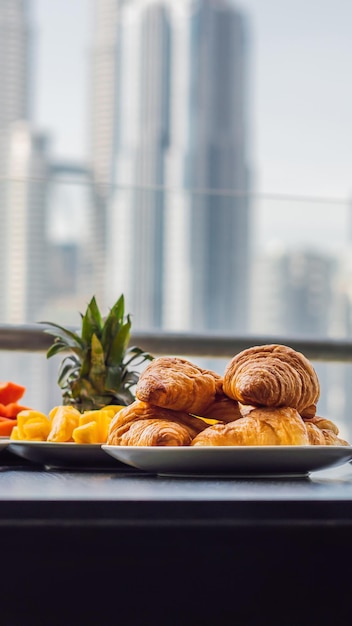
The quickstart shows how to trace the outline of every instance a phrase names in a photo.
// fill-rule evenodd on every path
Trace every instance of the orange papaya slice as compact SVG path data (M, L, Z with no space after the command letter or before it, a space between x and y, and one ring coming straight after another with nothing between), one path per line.
M0 436L3 437L8 437L11 435L13 428L17 425L17 421L15 419L11 419L3 417L0 417Z
M16 402L23 396L26 389L25 387L9 380L8 382L0 382L0 403L6 405Z
M20 405L16 402L13 402L6 405L1 403L0 404L0 416L13 419L16 418L19 412L24 410L28 410L29 408L30 407Z

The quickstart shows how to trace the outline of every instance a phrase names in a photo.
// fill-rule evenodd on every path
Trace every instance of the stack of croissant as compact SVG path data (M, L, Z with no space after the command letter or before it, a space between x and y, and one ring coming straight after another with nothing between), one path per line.
M107 439L107 444L125 446L248 446L281 445L351 445L339 437L338 427L330 420L316 415L320 389L318 377L310 361L302 354L287 346L275 344L250 347L234 356L227 366L223 376L212 371L203 369L185 359L177 357L159 357L150 362L141 374L136 387L136 401L119 411L112 420Z

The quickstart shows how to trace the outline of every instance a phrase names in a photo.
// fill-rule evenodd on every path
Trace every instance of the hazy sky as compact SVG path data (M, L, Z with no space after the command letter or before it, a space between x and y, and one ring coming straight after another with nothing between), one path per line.
M91 51L92 21L93 0L31 0L33 8L32 26L34 33L34 80L34 118L38 126L51 134L54 154L62 157L84 158L89 148L88 142L90 94L90 80L89 71Z
M255 191L269 194L274 193L340 198L349 198L352 194L352 83L351 76L352 54L352 0L238 0L237 6L243 9L247 16L249 31L250 77L251 161ZM84 157L88 150L89 106L90 101L89 68L91 45L93 0L32 0L34 7L33 20L37 37L35 52L36 69L35 84L37 96L35 102L35 118L39 126L52 133L54 153L59 156Z

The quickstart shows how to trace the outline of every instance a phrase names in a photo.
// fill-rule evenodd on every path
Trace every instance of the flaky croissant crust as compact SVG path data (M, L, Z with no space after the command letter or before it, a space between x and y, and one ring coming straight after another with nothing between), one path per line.
M114 416L111 422L107 438L107 443L113 445L149 445L147 444L122 443L122 441L127 442L129 438L128 433L132 426L131 442L132 440L132 434L138 432L138 438L142 430L153 422L153 426L156 430L162 425L165 429L165 422L182 426L182 429L174 428L174 432L178 432L181 438L184 437L184 430L188 433L191 440L202 430L208 426L202 420L181 411L175 411L158 407L137 400L120 411ZM139 427L133 425L140 421L143 421L143 425ZM171 445L189 445L183 443L175 444Z
M223 422L230 422L238 419L242 417L239 406L238 402L230 398L222 393L217 393L213 401L209 404L203 412L202 417L213 419Z
M315 407L320 395L320 387L317 375L310 361L302 354L287 346L276 344L268 344L247 349L235 355L226 368L223 379L223 390L225 394L244 405L277 407L284 406L296 408L302 416L307 412L310 416L314 415Z
M222 388L222 378L217 373L203 369L185 359L174 357L159 357L150 362L142 373L136 386L136 396L138 400L157 406L174 410L200 415L215 398L216 393Z
M217 424L210 426L195 437L192 442L191 446L253 446L288 445L309 445L308 433L303 420L296 409L287 407L273 409L265 407L253 409L247 416L226 424Z
M327 418L316 416L310 419L304 419L305 425L307 429L310 445L337 445L348 446L349 444L347 441L339 437L339 430L336 424Z
M227 366L223 377L210 370L205 370L184 359L176 357L160 357L152 361L141 374L136 389L137 400L117 413L111 423L106 443L113 445L149 446L200 446L351 445L339 437L338 427L331 420L315 415L320 391L318 378L312 365L302 354L286 346L271 344L262 346L255 346L236 355ZM200 418L209 418L218 422L210 426Z
M120 436L119 445L124 446L190 446L192 439L190 430L180 423L174 422L169 420L157 419L142 419L138 421L130 423L129 429Z
M209 426L200 419L184 413L161 408L137 401L116 414L111 424L107 441L110 445L153 446L243 446L286 445L328 445L349 446L348 442L338 436L339 431L336 425L329 419L317 416L310 419L303 419L296 409L287 407L274 408L268 407L248 407L249 411L243 411L243 416L227 423L222 422Z
M197 435L192 441L191 446L256 446L289 445L322 445L349 446L348 442L338 436L339 431L336 424L326 418L316 417L309 419L303 419L296 409L287 407L274 408L268 407L252 408L243 417L236 421L225 424L217 424L210 426Z

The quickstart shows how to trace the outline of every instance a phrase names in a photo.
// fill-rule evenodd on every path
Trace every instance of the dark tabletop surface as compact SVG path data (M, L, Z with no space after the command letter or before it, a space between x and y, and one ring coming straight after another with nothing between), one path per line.
M218 478L166 477L139 472L70 470L47 470L43 468L17 467L0 467L0 501L37 500L45 500L49 499L58 501L81 500L97 501L101 500L141 502L146 501L205 501L210 503L224 501L352 501L352 465L349 463L341 467L311 473L309 477L300 479L280 478L242 478L222 477Z
M6 575L1 578L3 596L6 600L0 621L4 626L43 625L59 626L94 625L106 623L136 626L155 624L181 625L304 626L347 623L350 619L351 587L348 576L342 576L342 565L350 564L352 556L352 466L349 462L339 467L311 473L307 478L212 478L166 477L127 470L82 470L50 469L1 455L0 476L0 526L2 530L2 555L6 562ZM83 601L75 603L68 616L64 601L56 603L53 613L52 602L65 581L64 590L80 588ZM126 602L132 590L136 601ZM85 589L94 590L88 601Z
M82 470L48 469L20 459L13 460L3 456L0 468L0 520L13 519L24 520L30 518L46 519L55 518L74 518L95 519L164 521L191 520L201 523L216 519L238 523L250 520L314 520L319 521L344 520L352 523L352 464L348 463L336 468L313 472L306 478L242 478L224 477L218 478L164 477L128 469L94 471Z

